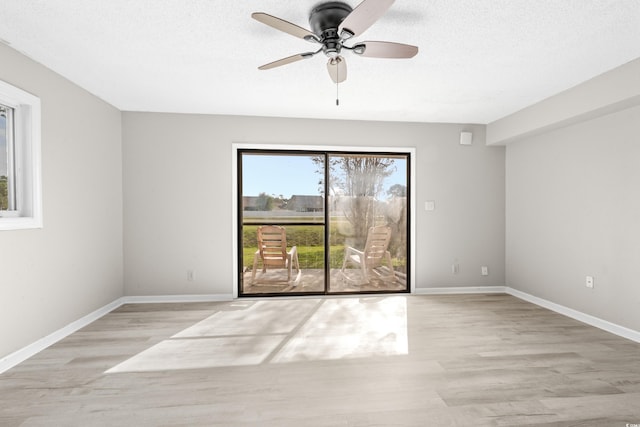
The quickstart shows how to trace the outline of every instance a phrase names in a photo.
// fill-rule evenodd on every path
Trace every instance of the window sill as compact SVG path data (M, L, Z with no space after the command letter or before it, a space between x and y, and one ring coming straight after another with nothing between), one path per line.
M26 217L0 217L0 231L15 230L32 229L36 229L43 228L42 218Z

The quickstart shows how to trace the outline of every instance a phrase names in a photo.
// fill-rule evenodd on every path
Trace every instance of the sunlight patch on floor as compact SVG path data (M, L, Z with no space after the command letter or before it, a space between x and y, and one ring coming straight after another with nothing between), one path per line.
M298 299L296 300L280 300L254 301L245 310L225 311L217 312L208 318L176 334L171 338L214 337L236 335L281 334L290 333L318 303L318 299Z
M299 361L373 357L408 354L406 297L378 297L255 301L239 309L218 311L206 319L143 351L110 369L105 373L155 371L253 365L265 363L286 363Z
M281 342L284 336L267 336L253 337L242 337L183 339L175 339L165 340L106 371L105 373L159 371L208 368L230 366L256 365L262 363Z
M317 311L286 344L278 354L273 358L273 362L282 363L306 360L324 360L408 354L407 321L406 297L384 297L382 298L354 298L326 300Z

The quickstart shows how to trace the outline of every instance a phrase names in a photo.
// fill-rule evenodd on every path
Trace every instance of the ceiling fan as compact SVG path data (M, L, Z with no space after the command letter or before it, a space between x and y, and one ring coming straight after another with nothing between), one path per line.
M363 33L383 15L389 8L395 0L363 0L355 9L343 2L333 1L320 3L311 10L309 20L311 31L284 20L268 14L260 12L253 13L252 17L262 23L289 34L313 43L321 45L318 50L294 55L260 66L259 70L266 70L310 58L321 52L328 56L327 68L331 79L336 83L340 83L346 80L347 75L346 60L341 54L343 49L349 50L359 56L381 58L410 58L416 55L419 47L400 43L381 41L366 41L350 45L345 44L348 40Z

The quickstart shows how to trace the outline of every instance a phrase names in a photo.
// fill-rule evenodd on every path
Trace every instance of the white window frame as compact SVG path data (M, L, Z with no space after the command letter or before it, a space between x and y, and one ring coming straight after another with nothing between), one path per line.
M0 211L0 230L34 229L43 227L41 177L41 106L40 99L33 95L5 82L0 81L0 103L13 109L13 123L7 125L11 130L7 143L13 151L12 173L14 181L15 197L15 203L14 210Z
M305 150L312 151L359 152L375 153L380 152L391 153L395 152L402 153L410 153L410 165L409 188L411 188L410 197L410 227L409 232L411 236L416 236L416 187L416 147L382 147L360 146L346 146L283 144L237 143L232 141L231 160L232 204L231 202L232 224L231 230L232 236L232 254L238 254L238 202L238 184L237 180L238 166L238 150L249 149L295 151ZM409 249L410 269L410 281L408 285L409 293L414 294L416 290L415 280L416 276L416 237L411 237ZM238 299L238 269L239 261L238 256L234 255L232 260L233 272L231 285L233 299Z

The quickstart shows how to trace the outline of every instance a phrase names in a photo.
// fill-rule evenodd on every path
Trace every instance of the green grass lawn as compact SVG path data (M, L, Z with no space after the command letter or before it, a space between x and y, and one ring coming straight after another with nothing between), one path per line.
M301 269L324 269L324 225L289 225L287 228L287 245L288 251L294 244L297 248L299 261ZM243 267L252 267L255 253L257 249L257 229L258 225L243 225ZM329 237L331 244L330 249L330 268L341 268L343 262L345 247L345 236L333 231ZM407 262L403 259L392 258L392 263L397 270L402 271Z
M298 257L301 269L324 269L324 246L297 246ZM342 265L344 254L344 246L330 246L331 261L330 259L331 268L340 268ZM257 247L247 247L243 249L243 267L252 267L255 252L257 251Z

